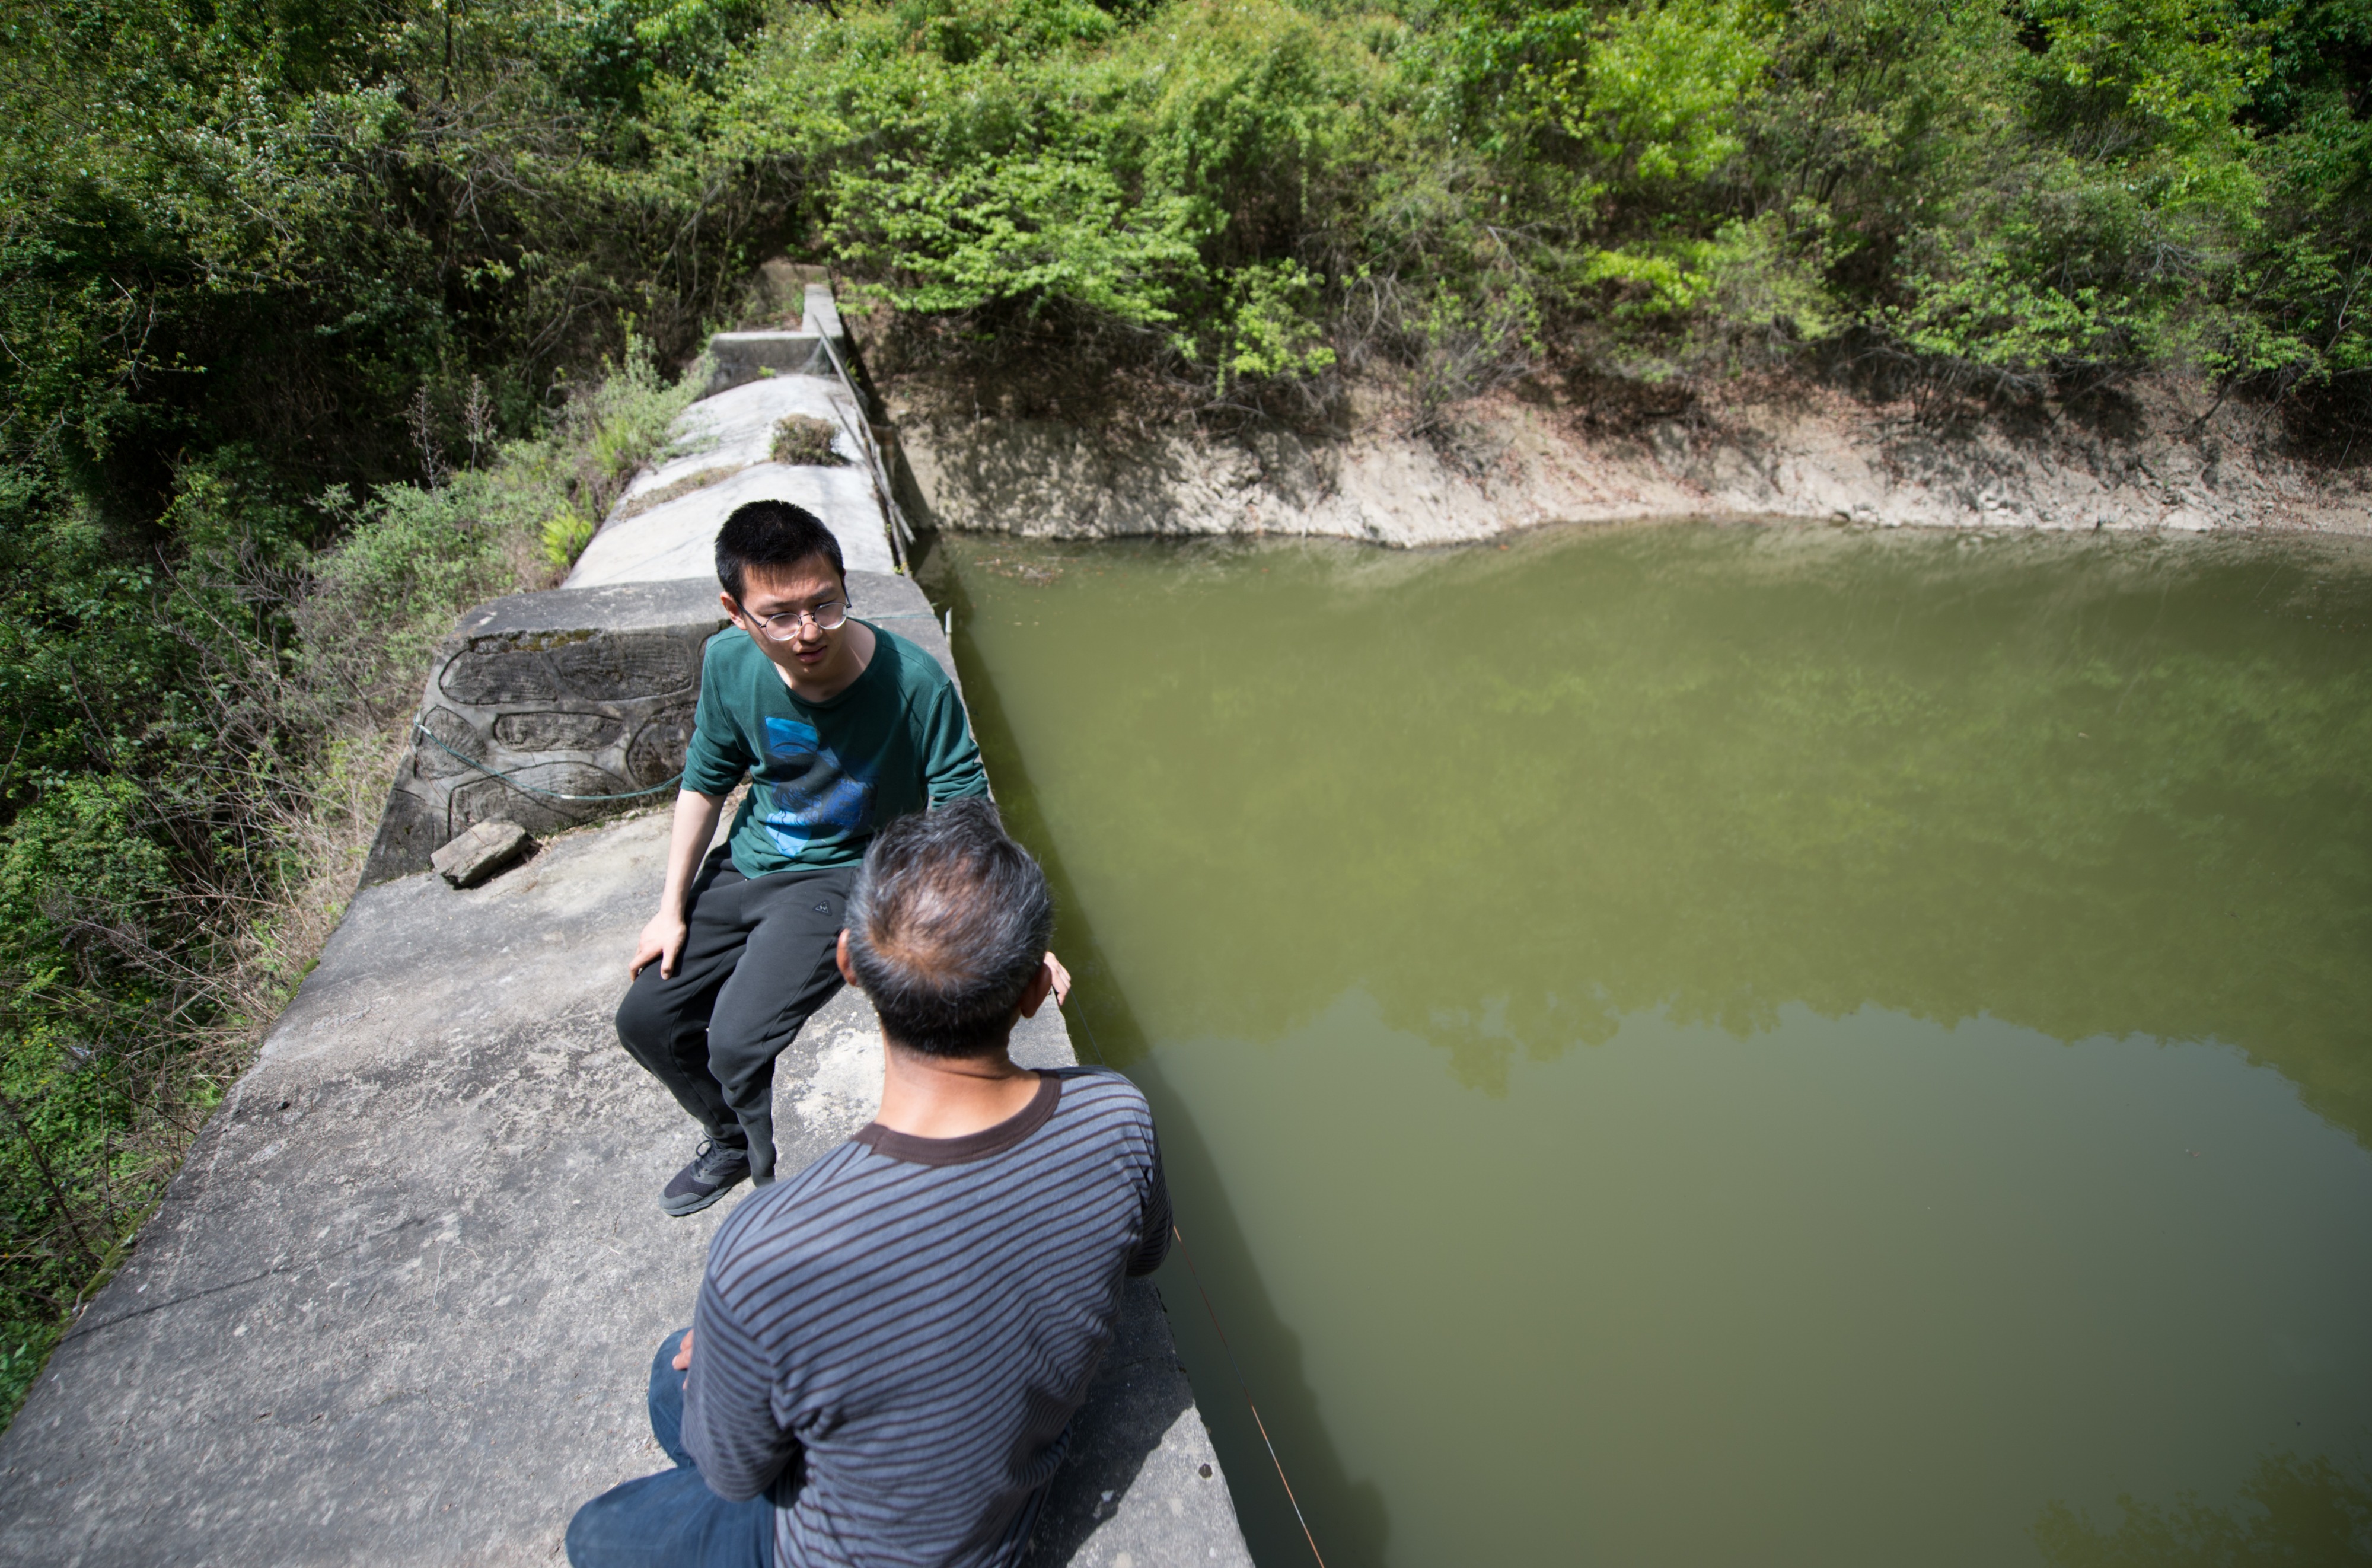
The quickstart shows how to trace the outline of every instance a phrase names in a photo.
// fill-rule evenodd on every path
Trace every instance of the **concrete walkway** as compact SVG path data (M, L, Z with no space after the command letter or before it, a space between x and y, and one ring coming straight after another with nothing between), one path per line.
M585 551L564 586L572 587L713 576L715 528L734 507L754 499L785 499L807 507L831 525L850 569L890 573L894 565L864 451L854 434L864 427L854 400L836 378L790 374L754 380L693 404L676 429L679 456L637 478ZM770 459L776 423L793 413L818 418L835 426L834 452L844 459L841 466L784 465ZM687 482L714 474L712 482L642 511L636 505Z
M130 1263L76 1323L0 1446L0 1561L63 1564L552 1563L573 1508L609 1485L663 1466L642 1410L644 1368L662 1335L688 1322L707 1242L731 1201L686 1220L663 1215L656 1194L693 1146L689 1121L617 1045L610 1016L627 981L622 964L660 879L669 819L656 813L560 837L523 866L468 893L420 875L364 890L252 1069L206 1129ZM1247 1562L1226 1489L1149 1284L1137 1282L1032 1561L1098 1565ZM785 1168L803 1167L867 1121L878 1093L880 1038L867 1005L844 992L783 1058L775 1098ZM1050 1009L1016 1052L1038 1065L1072 1060L1061 1020Z

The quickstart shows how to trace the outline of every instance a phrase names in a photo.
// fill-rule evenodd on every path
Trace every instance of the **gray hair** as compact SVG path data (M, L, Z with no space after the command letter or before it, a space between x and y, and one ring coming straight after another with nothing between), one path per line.
M894 822L875 835L847 904L849 952L859 984L872 1000L890 1040L924 1054L956 1057L985 1055L1006 1043L1015 1010L1046 953L1052 923L1052 902L1042 871L1029 853L1005 834L995 806L984 797L967 797Z

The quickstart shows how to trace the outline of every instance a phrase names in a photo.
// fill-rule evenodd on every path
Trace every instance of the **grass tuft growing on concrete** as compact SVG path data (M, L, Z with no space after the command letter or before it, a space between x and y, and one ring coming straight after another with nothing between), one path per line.
M620 509L618 515L620 520L631 518L722 482L741 470L739 465L727 465L703 469L634 497L625 503Z
M843 466L846 461L833 449L834 426L828 421L810 415L792 413L780 420L774 427L770 453L773 461L786 465Z

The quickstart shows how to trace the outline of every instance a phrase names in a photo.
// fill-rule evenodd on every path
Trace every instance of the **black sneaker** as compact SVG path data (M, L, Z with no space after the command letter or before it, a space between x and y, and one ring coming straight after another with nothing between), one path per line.
M749 1175L750 1167L747 1149L716 1145L712 1140L703 1140L693 1159L679 1171L662 1192L662 1207L667 1214L679 1217L694 1214L712 1204Z

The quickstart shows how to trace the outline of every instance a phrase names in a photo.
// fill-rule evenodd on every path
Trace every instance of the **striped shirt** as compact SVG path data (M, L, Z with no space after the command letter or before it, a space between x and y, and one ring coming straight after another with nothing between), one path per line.
M1044 1491L1067 1454L1067 1428L1114 1328L1123 1274L1149 1273L1166 1256L1171 1219L1152 1117L1140 1089L1116 1073L1079 1068L1045 1072L1030 1105L1001 1124L959 1139L917 1139L874 1124L806 1169L746 1200L716 1233L701 1290L681 1431L710 1488L731 1501L766 1493L775 1504L777 1568L896 1565L1000 1568L1021 1559Z

